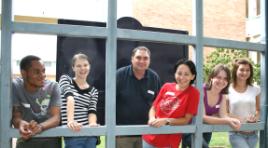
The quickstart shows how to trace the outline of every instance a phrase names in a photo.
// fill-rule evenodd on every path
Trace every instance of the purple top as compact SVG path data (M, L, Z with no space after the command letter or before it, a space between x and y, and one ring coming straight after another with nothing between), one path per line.
M207 115L211 116L212 115L218 113L220 108L220 104L222 100L222 94L219 95L218 102L213 106L211 106L208 104L207 89L205 85L203 86L204 94L204 103L206 114Z

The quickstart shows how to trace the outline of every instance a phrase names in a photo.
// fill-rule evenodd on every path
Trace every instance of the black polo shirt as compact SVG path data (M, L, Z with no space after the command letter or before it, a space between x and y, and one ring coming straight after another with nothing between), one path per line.
M159 77L157 73L150 69L146 70L145 76L140 81L135 77L133 73L132 67L130 64L129 66L123 67L117 70L117 82L116 105L116 121L117 125L126 125L143 124L147 124L148 118L148 113L151 106L155 98L161 87L161 83Z

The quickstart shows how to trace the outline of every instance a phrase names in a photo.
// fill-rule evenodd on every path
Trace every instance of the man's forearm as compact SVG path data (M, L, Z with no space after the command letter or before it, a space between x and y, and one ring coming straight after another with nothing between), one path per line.
M12 124L13 124L15 128L19 128L20 123L22 120L21 113L19 109L19 107L15 106L17 107L13 107L12 116Z
M12 120L12 124L13 124L15 128L19 128L20 122L23 120L20 118L13 118Z
M56 116L54 116L47 120L41 123L39 123L42 127L42 129L43 131L54 127L58 126L60 122L60 117L55 115Z

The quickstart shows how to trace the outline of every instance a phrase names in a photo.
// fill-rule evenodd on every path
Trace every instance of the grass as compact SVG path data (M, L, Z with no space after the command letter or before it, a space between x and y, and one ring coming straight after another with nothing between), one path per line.
M214 132L210 143L210 147L218 147L231 148L230 144L229 143L228 136L228 132L215 132L215 134ZM98 148L105 148L105 137L103 136L101 136L101 144L96 147Z
M214 132L212 136L212 138L209 146L212 147L218 147L231 148L231 146L229 142L229 139L228 132Z
M231 144L230 146L228 132L214 132L209 146L212 147L218 147L231 148ZM259 144L258 142L256 148L259 148Z
M98 148L105 148L105 136L101 136L101 144L96 147Z

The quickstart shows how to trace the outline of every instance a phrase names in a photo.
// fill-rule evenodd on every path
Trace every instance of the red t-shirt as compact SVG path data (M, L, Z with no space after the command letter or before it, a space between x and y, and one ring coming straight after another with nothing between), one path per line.
M179 118L183 117L187 114L197 115L195 114L197 114L199 99L199 92L195 87L191 86L182 91L176 90L176 83L165 83L162 87L158 95L153 104L155 108L156 114L155 113L156 118ZM148 143L156 147L165 147L178 148L179 145L181 140L181 134L150 134L148 135L143 135L143 140L144 140Z

